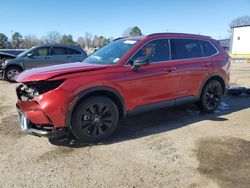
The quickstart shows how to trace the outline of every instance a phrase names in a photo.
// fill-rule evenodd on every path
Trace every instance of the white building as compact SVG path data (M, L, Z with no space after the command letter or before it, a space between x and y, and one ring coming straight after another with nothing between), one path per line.
M232 31L231 48L231 54L240 55L238 56L245 55L250 56L250 25L245 25L243 26L238 26L232 27Z

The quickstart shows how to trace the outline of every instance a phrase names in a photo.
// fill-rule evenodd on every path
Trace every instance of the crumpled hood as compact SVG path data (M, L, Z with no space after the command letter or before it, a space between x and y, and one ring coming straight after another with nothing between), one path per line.
M98 70L103 69L107 67L107 65L91 64L80 62L76 62L78 63L69 63L51 66L36 68L29 69L23 72L16 76L15 80L18 82L26 82L35 81L46 80L53 77L65 74L70 74L88 71Z

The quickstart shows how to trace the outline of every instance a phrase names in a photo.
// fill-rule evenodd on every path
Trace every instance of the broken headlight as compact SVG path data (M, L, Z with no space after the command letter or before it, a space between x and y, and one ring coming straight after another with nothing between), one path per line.
M54 81L42 81L28 82L24 84L22 84L18 87L17 87L16 91L17 93L18 99L24 101L31 100L35 97L40 95L57 88L58 87L65 81L63 80L58 80Z

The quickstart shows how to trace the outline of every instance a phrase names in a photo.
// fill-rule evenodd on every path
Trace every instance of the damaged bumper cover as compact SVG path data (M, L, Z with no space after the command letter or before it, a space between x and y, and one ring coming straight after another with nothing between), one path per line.
M22 130L28 134L35 135L35 136L51 138L55 138L59 137L64 136L67 134L65 130L65 128L55 128L49 125L45 126L41 126L35 125L29 121L25 115L21 113L19 109L17 108L18 113L19 117L20 126Z
M17 109L19 118L19 120L22 131L26 132L28 134L35 135L35 136L51 138L55 138L59 137L67 135L66 134L66 132L64 128L54 128L50 126L46 127L47 126L37 126L33 124Z

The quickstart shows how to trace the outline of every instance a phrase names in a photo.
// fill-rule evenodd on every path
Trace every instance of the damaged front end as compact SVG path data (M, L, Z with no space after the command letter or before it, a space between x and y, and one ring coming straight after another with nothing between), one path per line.
M62 136L66 134L65 128L55 127L54 123L53 118L49 116L47 112L50 105L46 103L44 103L42 99L44 94L46 94L54 90L60 86L65 80L58 80L54 81L41 81L27 82L20 85L15 89L17 94L18 100L16 105L19 117L21 129L25 132L29 134L51 138ZM53 98L53 92L52 95Z

